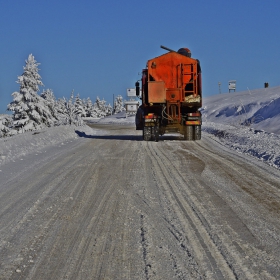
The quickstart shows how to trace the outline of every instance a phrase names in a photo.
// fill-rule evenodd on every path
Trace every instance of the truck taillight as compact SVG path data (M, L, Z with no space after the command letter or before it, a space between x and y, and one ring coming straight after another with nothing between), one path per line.
M146 118L144 119L153 119L155 117L154 114L155 113L150 113L144 117Z
M189 113L187 114L188 116L197 117L201 116L201 113L200 112L197 112L193 113Z

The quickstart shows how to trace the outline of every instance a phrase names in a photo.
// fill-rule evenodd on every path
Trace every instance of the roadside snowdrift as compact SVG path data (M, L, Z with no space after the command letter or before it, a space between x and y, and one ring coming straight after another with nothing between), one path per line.
M134 125L135 123L135 115L133 115L127 116L125 111L118 113L113 115L102 118L96 119L86 119L86 122L88 123L92 123L109 124L115 124L113 123L120 124L129 124Z
M87 126L74 126L66 125L64 126L52 127L36 131L26 132L22 134L18 134L11 137L0 138L0 165L7 162L14 161L29 154L34 153L41 153L48 147L62 145L68 141L73 141L79 139L79 137L75 131L76 130L82 131L86 133L91 135L95 133L95 131Z
M222 144L240 153L249 155L263 161L276 168L280 168L280 87L270 88L234 93L230 93L212 96L204 99L204 104L202 109L203 121L203 133L207 133Z
M244 91L242 92L214 95L214 96L204 98L202 112L204 122L212 122L226 124L234 126L241 125L247 125L256 129L262 129L268 132L272 132L280 134L280 91L280 86L278 87L270 88Z

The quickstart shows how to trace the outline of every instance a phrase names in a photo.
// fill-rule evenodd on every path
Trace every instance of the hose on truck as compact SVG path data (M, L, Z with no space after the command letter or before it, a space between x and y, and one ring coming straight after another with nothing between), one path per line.
M173 118L166 113L166 106L164 106L162 112L162 118L165 119L173 121ZM164 115L164 114L167 116L166 118Z

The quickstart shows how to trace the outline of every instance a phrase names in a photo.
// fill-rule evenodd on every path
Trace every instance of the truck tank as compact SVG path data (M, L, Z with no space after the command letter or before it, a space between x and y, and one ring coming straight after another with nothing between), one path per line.
M169 52L157 57L148 60L146 68L142 70L141 86L142 90L142 96L140 97L140 83L136 81L136 93L142 100L142 104L139 108L136 115L136 130L143 130L143 139L147 141L153 140L158 141L159 135L163 135L169 133L179 132L183 135L185 140L201 140L201 114L199 110L202 105L202 86L201 67L198 59L191 58L191 51L187 48L180 48L177 52L161 45L161 47Z

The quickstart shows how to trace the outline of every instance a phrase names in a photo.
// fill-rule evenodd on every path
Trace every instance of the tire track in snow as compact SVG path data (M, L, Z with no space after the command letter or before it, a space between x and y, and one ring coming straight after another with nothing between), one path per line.
M198 260L199 264L205 263L205 257L207 258L207 262L212 266L210 273L209 271L209 267L205 273L210 274L214 272L217 278L229 277L230 279L237 278L236 272L231 270L232 269L223 255L216 246L203 222L194 210L194 203L186 200L182 198L180 189L178 187L187 189L188 182L183 178L182 178L180 173L176 170L176 166L172 165L172 160L167 156L164 150L160 150L154 142L147 146L147 153L150 155L158 174L158 178L164 178L165 182L163 180L162 185L171 192L170 200L175 199L184 217L182 223L184 223L186 229L192 229L187 231L187 239L191 244L195 251L199 250L200 252L196 257L199 255L203 258ZM191 197L191 193L189 193L189 197Z

